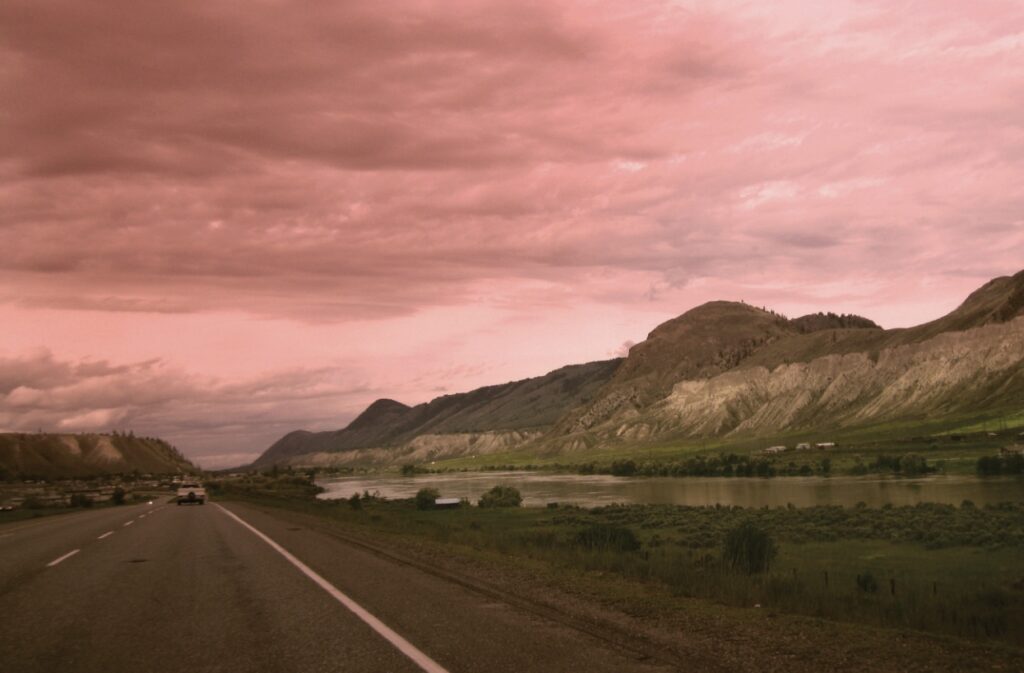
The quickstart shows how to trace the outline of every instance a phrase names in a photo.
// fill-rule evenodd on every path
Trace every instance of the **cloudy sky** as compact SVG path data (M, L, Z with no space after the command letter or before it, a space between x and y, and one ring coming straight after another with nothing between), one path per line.
M664 320L710 299L741 299L794 315L821 310L861 313L888 327L916 324L946 313L985 280L1024 269L1024 6L1016 0L802 1L516 0L250 1L4 0L0 13L0 430L127 430L166 437L207 468L244 463L292 428L337 429L378 396L417 404L436 395L543 373L562 364L608 358Z

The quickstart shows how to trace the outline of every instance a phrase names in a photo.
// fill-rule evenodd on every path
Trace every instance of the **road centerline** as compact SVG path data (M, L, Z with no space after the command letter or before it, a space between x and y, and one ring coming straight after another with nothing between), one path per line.
M46 564L46 567L51 567L55 566L65 560L78 553L79 553L80 549L75 549L71 551Z
M218 504L214 503L223 512L261 539L326 592L366 624L427 673L449 673L443 667L334 586L273 540L234 513Z

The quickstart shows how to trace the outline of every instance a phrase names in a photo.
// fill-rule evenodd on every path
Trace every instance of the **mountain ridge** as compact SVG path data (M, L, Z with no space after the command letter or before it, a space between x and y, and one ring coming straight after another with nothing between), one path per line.
M120 434L0 433L0 479L55 479L84 478L115 474L140 473L165 474L198 473L199 469L189 461L172 445L162 439Z
M1004 358L1001 343L1016 343L1024 327L1024 275L1024 271L986 282L946 316L914 327L885 330L863 316L816 313L792 319L742 302L716 301L704 303L656 326L644 341L631 347L626 358L564 367L542 376L440 397L412 408L393 400L377 400L344 429L323 433L290 433L274 444L252 466L259 468L282 462L302 465L304 455L318 464L417 461L525 447L544 453L587 450L597 446L638 443L675 438L785 430L815 422L828 427L892 417L891 409L904 414L944 413L992 400L960 379L973 370L985 379L1004 376L1010 393L1024 389L1024 347ZM910 394L905 386L910 379L936 387L935 395ZM969 353L973 349L1006 365L997 372ZM915 403L897 404L900 393ZM871 400L889 399L885 410ZM936 340L946 334L969 335ZM716 403L700 402L700 393Z

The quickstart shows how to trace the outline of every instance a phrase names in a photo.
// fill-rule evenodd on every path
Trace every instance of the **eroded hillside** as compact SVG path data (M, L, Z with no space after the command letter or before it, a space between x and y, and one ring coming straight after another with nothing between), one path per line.
M193 473L199 471L177 449L161 439L117 434L48 434L0 433L0 478L60 479L90 477L113 474L144 473L156 474Z
M763 436L803 429L849 428L895 420L923 420L990 409L1024 408L1024 271L1013 276L994 279L971 294L956 310L939 319L913 328L884 330L862 316L820 313L793 319L739 302L710 301L658 326L623 359L566 367L541 377L450 395L411 408L391 400L378 400L345 429L326 433L292 432L269 449L254 465L422 462L442 458L523 449L546 454L696 437Z

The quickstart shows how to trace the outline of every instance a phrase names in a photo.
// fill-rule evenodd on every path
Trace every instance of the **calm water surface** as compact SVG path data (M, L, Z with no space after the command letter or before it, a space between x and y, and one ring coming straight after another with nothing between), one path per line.
M698 506L719 504L752 507L793 505L797 506L836 505L850 506L862 501L870 506L915 504L921 502L959 504L965 499L979 504L1008 501L1024 502L1024 479L1017 477L932 476L919 478L897 478L873 476L856 477L716 478L631 478L594 475L555 474L542 472L482 472L476 473L428 474L412 476L374 475L321 479L317 482L327 490L320 498L346 498L364 491L377 492L387 498L410 498L421 488L430 487L438 489L443 497L466 498L473 502L496 484L510 485L520 489L526 506L538 506L551 502L570 503L588 507L616 503L672 504Z

